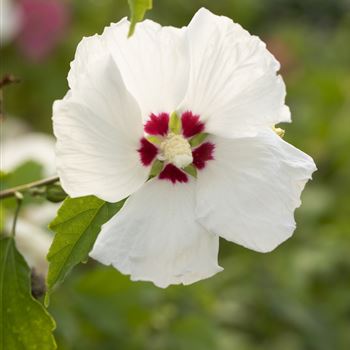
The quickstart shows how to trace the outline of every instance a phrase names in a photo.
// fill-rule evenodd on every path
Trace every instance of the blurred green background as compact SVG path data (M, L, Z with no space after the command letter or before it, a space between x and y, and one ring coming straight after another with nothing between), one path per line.
M50 310L57 322L56 336L59 349L76 350L142 349L197 350L215 349L222 350L344 350L350 349L350 57L350 0L217 0L213 1L187 0L154 0L154 8L146 16L165 25L183 26L187 24L197 9L203 6L218 14L222 14L232 18L252 33L260 36L281 63L288 93L287 102L292 112L293 124L281 126L286 129L285 139L312 156L318 167L312 182L308 184L302 196L303 204L295 213L298 227L293 237L272 253L260 254L221 240L220 263L226 270L210 279L188 287L174 286L162 291L149 283L133 282L115 270L90 262L75 269L52 297ZM101 32L106 25L128 15L127 0L75 0L64 1L69 17L64 29L48 54L39 58L30 58L15 40L1 48L1 73L9 72L21 78L22 82L7 88L4 93L6 117L16 116L28 122L33 130L51 133L51 108L54 100L62 97L67 89L66 76L77 45L82 37Z

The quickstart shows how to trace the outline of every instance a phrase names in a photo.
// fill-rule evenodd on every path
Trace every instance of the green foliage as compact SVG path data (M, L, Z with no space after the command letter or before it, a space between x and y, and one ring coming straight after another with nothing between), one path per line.
M129 5L131 14L131 21L128 36L130 37L134 33L137 22L143 21L142 20L146 11L152 8L152 0L128 0Z
M146 282L132 282L113 268L91 263L78 265L51 301L50 310L57 322L56 339L61 350L137 349L148 350L202 350L207 348L219 350L311 350L350 350L350 298L349 220L350 214L350 125L349 121L350 109L350 22L348 1L262 0L233 1L187 0L159 0L149 16L164 25L186 26L198 7L204 6L215 13L231 17L252 33L262 38L281 64L281 73L286 83L288 104L292 112L293 123L280 126L287 131L284 139L314 157L319 170L314 174L314 180L307 185L302 197L303 204L296 212L297 229L293 237L272 253L262 255L221 240L219 260L225 271L209 279L187 287L173 286L163 291ZM128 13L127 0L95 1L77 0L68 2L73 6L74 19L64 38L48 57L39 64L26 59L13 43L1 48L2 68L23 78L21 83L4 90L5 112L23 119L34 129L51 133L51 102L66 93L66 76L78 42L85 36L101 32L103 27L124 17ZM6 214L12 213L5 200Z
M174 286L164 290L145 282L131 282L128 276L123 276L113 268L100 265L89 266L89 273L84 273L82 268L78 268L74 276L65 282L63 291L57 293L51 303L51 307L59 323L67 325L58 331L68 340L67 346L63 343L63 349L85 350L100 349L115 349L117 344L119 349L172 350L206 350L216 349L215 340L218 327L212 315L215 297L206 283L200 282L193 286Z
M12 171L10 173L6 173L2 175L2 186L4 189L24 184L37 180L41 179L43 176L43 166L35 161L26 161L18 166Z
M117 203L108 203L93 196L76 198L67 198L58 211L56 218L50 223L49 228L55 232L54 240L50 248L47 258L49 262L49 271L47 277L47 293L45 303L48 304L49 300L49 296L55 286L61 283L70 270L77 264L81 262L85 262L88 258L88 254L92 248L102 225L120 210L124 203L124 200Z
M10 172L2 173L1 178L1 188L2 190L15 187L21 185L34 181L39 180L43 178L43 166L35 161L26 161L18 166ZM5 209L11 209L13 210L16 206L16 202L15 198L7 198L6 200L2 201L0 205L3 211L2 215L4 216L7 211ZM23 193L24 199L22 204L25 206L32 203L42 203L42 199L38 197L34 197L27 193ZM0 216L0 222L3 221ZM0 228L2 225L0 224Z
M2 237L0 241L0 307L1 311L0 316L1 331L0 338L0 350L21 350L38 349L47 350L56 349L56 345L52 332L55 327L55 322L40 303L32 297L30 287L30 270L25 261L16 248L13 237Z
M35 161L30 160L23 163L19 165L14 169L10 172L0 172L1 190L3 190L28 183L34 181L38 180L43 178L43 166ZM11 211L15 210L17 205L15 197L10 197L0 202L0 232L4 232L6 218ZM24 193L24 198L21 205L26 206L32 203L42 203L42 199L37 197L32 196L27 193Z

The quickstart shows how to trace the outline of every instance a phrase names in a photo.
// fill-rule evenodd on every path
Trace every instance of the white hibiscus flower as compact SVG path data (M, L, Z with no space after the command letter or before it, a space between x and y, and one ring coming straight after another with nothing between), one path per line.
M202 8L196 14L188 26L183 28L163 27L149 20L140 23L133 37L127 39L129 22L125 19L105 29L103 34L83 39L79 46L68 77L70 89L64 99L54 103L54 129L57 140L57 167L64 189L73 197L93 194L107 201L115 202L129 196L124 206L117 215L104 225L90 255L102 263L113 266L134 280L148 280L161 287L179 283L188 284L209 277L222 270L217 261L220 237L260 252L268 252L292 235L295 228L293 212L300 204L300 194L316 166L310 157L282 140L275 132L274 124L290 121L289 108L284 104L285 88L282 78L276 73L280 65L267 50L264 43L227 18L215 15Z

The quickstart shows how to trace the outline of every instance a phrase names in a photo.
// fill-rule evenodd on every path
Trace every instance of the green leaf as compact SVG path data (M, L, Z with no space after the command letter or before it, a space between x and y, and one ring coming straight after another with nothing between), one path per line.
M29 160L23 163L17 167L12 171L7 173L2 172L1 177L2 185L2 189L6 189L12 187L28 183L43 178L43 166L37 162Z
M66 198L59 210L56 217L48 227L55 232L55 236L47 257L49 264L49 269L46 282L48 290L45 299L45 304L48 305L50 292L51 293L53 288L63 281L65 277L72 268L79 263L86 261L100 230L102 225L118 212L124 204L124 200L117 203L109 203L92 196L76 198Z
M128 36L129 37L134 33L135 27L137 23L138 22L142 21L146 11L152 8L152 0L128 0L130 10L131 14L131 21Z
M183 169L183 170L190 175L196 178L197 178L197 171L196 167L192 164L191 164L187 166Z
M189 142L191 146L192 147L196 147L198 146L207 138L208 134L209 133L200 133L191 138L191 140Z
M9 349L14 350L39 349L47 350L56 349L55 341L52 332L55 328L55 322L42 305L32 297L30 286L30 270L25 261L16 248L13 237L3 237L0 240L0 307L1 310L0 315L1 332L0 337L0 349L3 350Z
M26 161L17 167L12 171L7 173L1 172L1 186L2 190L25 184L34 181L39 180L43 178L43 166L35 161ZM25 205L33 203L40 203L43 201L42 198L35 198L30 195L27 191L24 195L24 200L22 204ZM7 198L2 201L7 209L14 210L17 204L15 198Z
M169 124L169 127L172 132L176 134L179 134L181 130L181 121L179 117L176 112L172 112L174 113L171 113Z

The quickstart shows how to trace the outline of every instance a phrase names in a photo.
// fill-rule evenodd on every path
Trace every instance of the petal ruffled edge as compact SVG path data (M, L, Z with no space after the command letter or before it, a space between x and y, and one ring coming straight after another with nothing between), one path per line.
M153 179L148 182L137 192L129 197L121 211L102 227L102 231L98 237L90 256L106 265L112 265L124 274L131 275L131 280L150 281L159 287L165 288L171 284L190 284L212 276L222 270L217 261L219 245L219 237L208 232L201 226L195 222L194 211L194 197L195 185L194 181L184 184L174 185L169 182Z
M141 114L137 103L127 90L120 75L118 68L110 54L106 52L97 57L93 57L84 68L84 74L75 74L75 79L71 89L63 99L54 103L53 110L53 121L54 133L57 139L56 148L56 157L57 169L63 188L72 197L93 195L110 202L117 202L139 189L148 177L149 169L142 165L138 151L140 140L143 135ZM94 50L96 45L96 38L84 44L84 49L87 53Z
M301 205L300 197L305 185L310 178L316 167L311 157L282 140L271 131L267 130L254 137L250 137L239 139L228 139L213 137L211 141L216 144L214 158L198 176L196 199L196 218L208 230L215 233L228 240L253 250L261 252L269 252L291 236L295 228L294 210Z
M261 127L270 127L281 122L290 122L290 111L284 102L286 93L284 83L281 77L276 74L280 66L278 62L266 48L265 44L257 37L250 34L240 26L227 17L215 15L202 7L195 15L185 31L190 58L189 85L184 99L177 108L181 111L190 110L194 113L200 115L202 121L206 121L206 131L217 136L228 137L234 137L255 136Z

